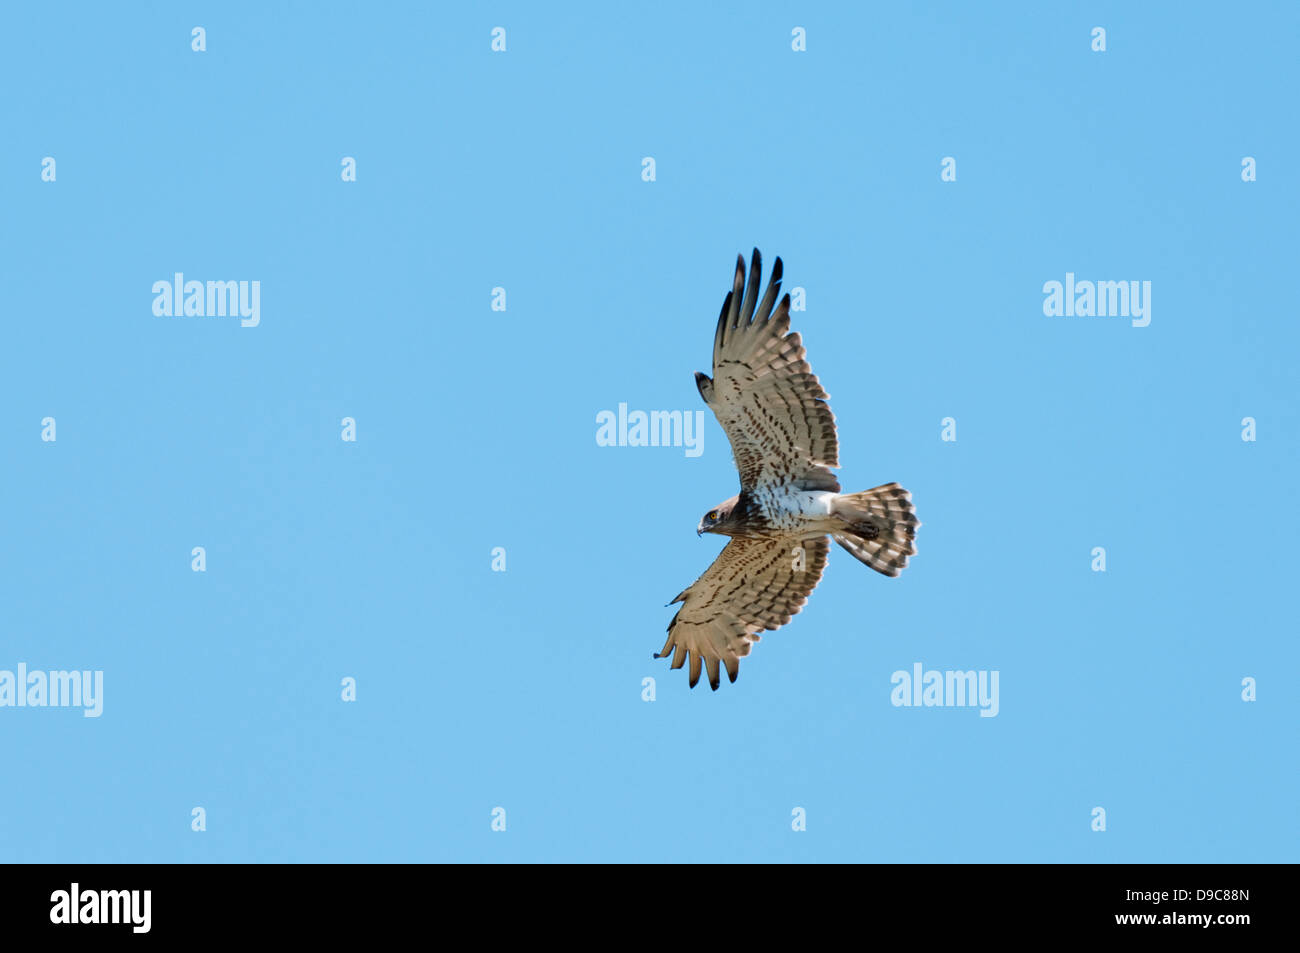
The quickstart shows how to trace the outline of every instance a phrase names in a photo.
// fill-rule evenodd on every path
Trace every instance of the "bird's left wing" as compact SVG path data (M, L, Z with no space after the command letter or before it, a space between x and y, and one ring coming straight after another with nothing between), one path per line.
M705 573L670 603L684 603L668 626L668 639L656 659L673 654L672 669L680 668L690 659L689 684L693 688L699 680L702 666L707 669L712 690L720 685L720 664L725 667L732 683L737 679L739 659L748 655L760 631L777 629L799 612L822 575L829 550L829 540L824 536L805 540L739 537L731 539Z
M743 490L776 485L791 485L804 490L840 491L840 486L830 468L838 466L838 446L834 419L826 393L812 372L799 333L790 333L789 294L777 302L782 274L781 258L776 258L769 283L760 303L761 256L755 248L747 286L743 258L738 257L733 285L724 302L715 333L712 379L701 373L696 373L697 388L729 437Z

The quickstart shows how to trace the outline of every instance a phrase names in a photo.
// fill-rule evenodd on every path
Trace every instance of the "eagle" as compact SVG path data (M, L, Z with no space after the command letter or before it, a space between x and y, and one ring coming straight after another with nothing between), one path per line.
M668 639L656 659L672 656L671 669L682 668L689 658L689 685L693 689L706 668L712 690L718 690L722 666L734 684L740 665L764 630L776 630L798 613L819 581L827 561L831 538L860 561L885 576L897 577L914 553L918 522L909 492L893 482L863 492L844 494L831 468L839 468L836 428L826 393L812 372L799 333L790 333L790 295L779 297L783 266L778 256L760 302L761 255L755 247L747 285L744 257L738 255L732 288L725 297L714 334L712 377L696 372L698 390L728 436L740 480L740 492L706 512L696 530L730 538L706 572L668 604L682 604L668 626Z

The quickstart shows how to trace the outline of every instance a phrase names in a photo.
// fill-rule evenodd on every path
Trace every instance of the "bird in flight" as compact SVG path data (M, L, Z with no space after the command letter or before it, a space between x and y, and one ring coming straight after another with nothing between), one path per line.
M719 688L721 666L732 681L761 631L778 629L799 612L822 575L829 552L829 536L864 564L885 575L898 576L916 550L914 542L918 523L909 492L894 482L864 492L845 494L830 468L839 466L836 429L827 394L811 371L799 333L789 333L790 294L778 300L783 264L778 256L762 300L757 300L761 277L761 254L754 248L747 285L743 256L738 256L732 289L723 302L714 337L712 377L696 372L697 388L728 436L740 479L740 492L706 512L696 531L727 536L730 540L706 572L668 604L683 603L669 625L667 641L655 658L671 657L673 670L690 661L689 684L693 688L706 668L712 690Z

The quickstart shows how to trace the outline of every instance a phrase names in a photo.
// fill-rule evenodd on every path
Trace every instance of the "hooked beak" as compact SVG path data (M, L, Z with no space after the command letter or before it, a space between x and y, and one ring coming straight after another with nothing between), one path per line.
M697 537L702 535L705 530L703 522L697 526Z

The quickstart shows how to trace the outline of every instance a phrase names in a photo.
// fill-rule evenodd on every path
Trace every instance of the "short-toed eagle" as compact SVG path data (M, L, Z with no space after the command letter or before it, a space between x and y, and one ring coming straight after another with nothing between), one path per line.
M799 333L789 333L789 294L777 303L783 266L778 256L762 300L758 301L762 258L755 248L747 286L743 257L738 256L732 289L725 298L715 333L712 377L696 372L697 387L729 438L741 483L741 492L706 512L696 531L730 536L729 542L704 574L669 604L683 603L668 627L668 639L656 658L671 656L674 670L690 661L689 682L693 688L706 668L712 689L719 687L721 666L735 682L741 659L749 654L761 631L778 629L798 613L819 580L827 560L830 537L859 560L884 575L897 576L916 551L914 541L919 524L908 492L894 482L859 493L844 494L830 468L839 466L835 422L824 391L809 367Z

